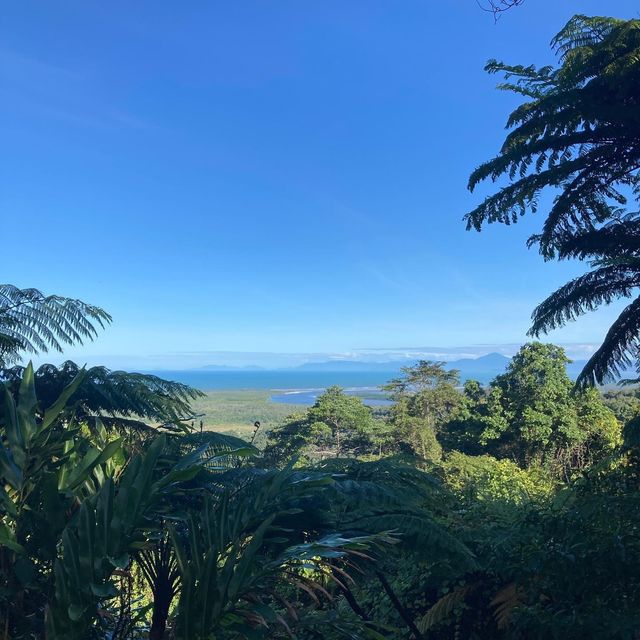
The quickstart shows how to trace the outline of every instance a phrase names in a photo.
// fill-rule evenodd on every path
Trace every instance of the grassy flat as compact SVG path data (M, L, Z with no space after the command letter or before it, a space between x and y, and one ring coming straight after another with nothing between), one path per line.
M268 430L280 422L290 414L304 410L304 406L271 402L270 397L273 392L266 390L215 390L206 392L206 396L193 402L193 408L196 414L204 414L201 419L205 429L223 432L232 432L243 437L250 437L253 432L255 422L260 421L263 430Z

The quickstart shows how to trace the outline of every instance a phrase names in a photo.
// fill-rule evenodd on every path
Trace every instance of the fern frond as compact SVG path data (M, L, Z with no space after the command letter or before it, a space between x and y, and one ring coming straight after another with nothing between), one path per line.
M0 284L0 365L19 361L21 351L36 353L45 353L52 349L61 352L64 345L82 344L84 340L93 340L98 335L98 329L111 322L111 316L101 308L86 303L80 300L54 295L47 296L37 289L21 289L9 284Z
M513 581L507 585L497 593L490 603L490 606L494 608L494 616L499 630L505 629L509 623L513 612L515 608L523 603L523 593Z
M626 307L610 328L601 346L591 357L578 377L576 384L580 387L603 383L619 377L624 369L630 366L633 358L637 358L640 347L640 296Z
M534 337L564 325L567 321L571 321L588 311L593 311L603 304L608 304L620 297L629 297L640 284L640 270L623 263L605 266L594 270L569 282L561 287L538 306L534 311L532 315L533 324L528 333Z
M467 596L472 589L472 585L463 585L444 595L437 601L417 623L418 628L421 633L426 633L438 625L446 621L452 614L456 607L464 603Z
M110 370L105 367L97 366L88 369L82 383L69 401L80 417L85 417L98 415L102 416L149 419L164 423L174 423L189 419L192 413L190 403L194 399L201 396L202 392L181 383L165 380L153 375ZM48 364L43 365L35 371L35 382L38 395L44 406L60 395L62 391L78 374L80 367L71 361L67 361L59 367ZM9 369L0 369L0 378L13 388L17 390L25 368L17 366Z
M614 216L617 210L611 203L624 204L627 187L637 195L640 184L639 168L640 164L640 96L637 91L640 75L640 20L627 21L578 15L571 19L552 42L561 63L555 68L504 64L493 60L485 67L489 73L503 73L506 81L499 87L525 96L525 102L515 109L508 119L507 127L511 129L498 155L475 170L468 181L472 191L480 181L505 177L511 181L465 216L467 227L480 230L484 224L496 222L512 224L528 211L536 211L539 195L547 188L561 188L547 217L542 234L534 236L544 257L552 257L559 241L569 231L583 231Z

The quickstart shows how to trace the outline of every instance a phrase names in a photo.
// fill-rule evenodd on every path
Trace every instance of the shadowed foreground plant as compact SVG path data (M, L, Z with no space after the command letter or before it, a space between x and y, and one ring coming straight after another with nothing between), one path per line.
M331 484L331 478L321 474L303 474L287 469L277 472L264 472L253 477L237 491L230 487L217 496L207 497L201 510L190 514L184 530L172 526L171 535L180 568L181 584L176 619L176 638L202 640L211 637L230 637L251 638L268 637L274 627L288 628L297 621L298 596L305 594L308 607L330 596L325 583L335 581L331 563L341 563L347 571L352 557L367 558L372 546L395 541L386 534L346 537L339 534L319 535L305 524L305 511L296 505Z

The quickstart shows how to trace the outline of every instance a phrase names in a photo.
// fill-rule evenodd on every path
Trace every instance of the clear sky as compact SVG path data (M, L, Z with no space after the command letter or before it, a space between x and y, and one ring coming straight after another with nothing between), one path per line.
M30 2L4 2L0 29L0 215L3 256L1 281L81 298L107 308L115 323L94 343L68 355L130 366L184 366L222 360L216 352L343 353L366 349L509 344L524 342L532 308L557 286L584 270L584 265L545 263L524 241L542 223L540 214L509 228L493 226L480 233L466 232L461 218L488 190L469 195L465 185L471 169L497 151L504 135L504 122L516 98L494 90L497 79L482 72L487 58L543 64L553 61L548 42L574 12L637 17L637 3L625 0L529 0L496 23L471 0L292 0L96 1ZM571 325L549 337L557 342L597 344L620 305Z

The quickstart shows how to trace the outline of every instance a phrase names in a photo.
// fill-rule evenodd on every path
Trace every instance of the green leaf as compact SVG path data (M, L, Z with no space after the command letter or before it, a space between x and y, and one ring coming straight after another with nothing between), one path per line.
M74 378L69 385L67 385L58 398L45 412L42 423L39 430L42 431L46 429L55 421L65 408L69 399L75 392L86 377L86 369L83 367Z
M30 361L24 371L18 394L18 403L16 409L18 424L24 446L28 447L37 430L36 418L37 404L33 366Z
M91 592L96 596L100 598L111 598L117 595L118 591L112 583L108 582L103 584L99 584L91 583L90 586Z
M21 554L27 553L21 545L17 543L15 537L15 533L8 527L6 523L0 521L0 545L9 548L16 553Z
M73 621L77 622L81 619L84 614L86 609L80 605L74 604L70 604L67 609L69 618Z
M59 487L62 491L75 489L89 478L91 472L96 466L105 462L111 458L120 448L122 440L116 439L108 444L102 451L94 447L87 452L81 461L67 477L66 474L60 476L60 482Z
M127 568L130 562L130 557L128 553L126 553L116 558L109 557L108 560L115 568L123 570Z
M31 585L35 580L37 573L35 566L29 558L22 556L15 561L13 568L14 573L24 588L25 587Z

